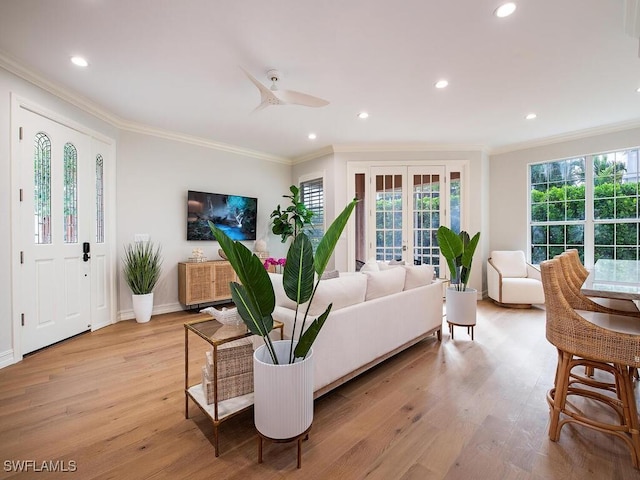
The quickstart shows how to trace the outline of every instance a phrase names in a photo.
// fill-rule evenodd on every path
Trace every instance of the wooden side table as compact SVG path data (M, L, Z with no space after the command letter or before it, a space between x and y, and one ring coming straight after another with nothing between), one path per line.
M219 441L218 428L221 423L252 407L254 402L254 396L253 392L240 396L218 401L218 347L226 343L243 338L248 337L252 335L244 324L237 326L223 325L204 313L200 318L184 323L185 335L185 418L189 419L189 398L200 408L200 410L212 420L214 429L214 446L215 456L219 457ZM189 331L211 345L213 349L214 403L208 404L201 383L189 385ZM283 333L284 323L274 320L274 330L280 330L280 338L283 339Z

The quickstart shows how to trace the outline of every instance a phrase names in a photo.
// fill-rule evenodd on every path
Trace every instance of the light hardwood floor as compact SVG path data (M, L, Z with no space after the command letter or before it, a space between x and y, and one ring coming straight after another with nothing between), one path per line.
M640 473L632 468L629 453L620 440L582 428L565 426L558 444L547 440L548 412L545 396L552 383L556 361L554 348L544 338L544 310L510 310L481 301L473 343L462 328L456 330L453 342L444 327L442 343L429 338L316 401L315 416L309 440L303 443L302 470L296 470L295 444L265 444L264 464L257 464L257 443L250 410L220 427L220 457L214 457L212 426L196 406L190 405L191 419L184 418L184 321L196 318L194 313L175 313L153 317L147 325L128 321L77 337L28 356L21 363L0 369L0 478L157 479L276 479L280 478L329 479L615 479L640 478ZM76 473L43 474L7 472L7 461L23 460L76 462ZM192 371L198 373L207 344L199 340L191 340ZM389 328L402 319L389 319Z

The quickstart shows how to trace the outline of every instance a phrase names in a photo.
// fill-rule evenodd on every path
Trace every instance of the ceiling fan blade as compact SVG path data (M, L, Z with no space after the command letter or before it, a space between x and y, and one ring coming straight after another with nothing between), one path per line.
M284 103L290 104L294 104L312 107L320 107L328 105L329 102L321 98L303 93L290 90L278 90L271 93L274 93L276 97Z
M260 110L270 105L276 105L285 103L275 96L273 92L268 88L261 83L247 71L244 68L240 67L253 84L259 89L261 97L261 103L254 111Z

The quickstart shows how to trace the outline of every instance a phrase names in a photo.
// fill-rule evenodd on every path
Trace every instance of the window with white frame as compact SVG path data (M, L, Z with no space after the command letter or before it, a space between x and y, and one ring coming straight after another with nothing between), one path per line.
M536 264L553 257L569 248L577 248L584 263L590 265L600 258L623 259L639 259L638 178L638 148L529 165L530 209L529 225L531 262Z
M313 212L311 220L313 224L303 229L309 238L315 251L324 233L324 199L323 178L321 177L300 182L300 196L301 200L309 210Z

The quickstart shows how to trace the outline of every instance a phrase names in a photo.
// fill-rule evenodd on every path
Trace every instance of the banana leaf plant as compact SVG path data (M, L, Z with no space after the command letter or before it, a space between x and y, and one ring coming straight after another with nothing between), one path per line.
M329 227L322 238L314 254L310 240L305 233L298 233L288 250L283 275L284 290L288 298L296 302L295 314L288 363L293 363L296 358L305 358L331 311L332 304L318 317L310 320L311 324L305 329L308 318L308 312L320 280L338 241L357 202L355 198L345 208ZM231 294L239 314L251 333L262 337L274 364L279 364L269 334L273 327L273 312L275 308L275 293L269 276L261 260L239 241L233 241L221 230L209 221L209 226L235 271L240 282L231 282ZM300 310L300 306L308 301L304 314ZM300 315L302 324L297 329Z
M470 275L472 262L474 253L480 238L480 232L476 233L472 239L466 231L462 231L458 234L445 226L440 226L437 232L437 238L440 250L447 262L451 276L451 282L458 291L466 291L468 282Z

